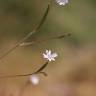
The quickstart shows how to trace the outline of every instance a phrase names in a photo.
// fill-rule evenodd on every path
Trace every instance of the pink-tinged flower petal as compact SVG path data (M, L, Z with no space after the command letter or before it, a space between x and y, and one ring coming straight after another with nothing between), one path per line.
M55 52L54 54L53 52L52 57L57 57L58 56Z
M55 61L55 59L53 58L50 59L53 61Z
M48 50L46 50L46 55L48 52Z
M49 57L45 54L43 54L44 59L45 58L47 58Z
M49 57L51 54L51 50L49 50L48 53Z
M50 58L47 60L52 61L52 59Z

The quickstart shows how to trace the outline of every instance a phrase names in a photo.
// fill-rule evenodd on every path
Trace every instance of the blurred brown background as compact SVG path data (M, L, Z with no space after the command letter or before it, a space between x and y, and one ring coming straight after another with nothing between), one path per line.
M12 52L10 54L0 61L0 76L19 74L24 74L33 72L39 68L45 61L43 58L42 53L47 49L49 49L53 51L53 52L57 52L59 56L58 57L55 62L50 62L50 63L44 71L47 72L48 76L46 77L40 75L40 84L36 86L32 85L31 83L27 86L25 88L22 93L22 96L96 96L96 42L96 0L69 0L69 4L63 7L59 6L54 1L56 0L53 0L53 5L44 24L41 29L30 38L29 37L28 41L36 41L63 34L66 32L71 33L71 36L60 40L52 40L38 44L30 45L32 46L20 47L18 48ZM48 1L49 0L0 0L0 56L1 56L9 49L19 40L23 37L34 28L34 27L41 19L47 7ZM22 90L29 79L29 77L21 77L17 78L6 78L0 79L0 96L18 96L21 94L19 94Z

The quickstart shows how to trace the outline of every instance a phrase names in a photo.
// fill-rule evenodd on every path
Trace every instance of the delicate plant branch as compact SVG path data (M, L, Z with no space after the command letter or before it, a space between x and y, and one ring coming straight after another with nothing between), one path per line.
M34 30L30 32L23 38L10 49L1 56L0 59L1 60L13 51L18 47L21 46L26 46L35 44L45 42L49 40L56 39L61 39L65 37L66 36L70 36L70 34L69 33L62 35L48 38L47 39L35 42L34 41L30 42L26 42L26 40L32 36L32 35L38 31L39 31L39 30L45 21L47 17L50 10L51 4L51 2L53 1L49 0L49 2L46 10L43 17L40 22L40 23L36 25L37 26L33 29Z
M39 30L45 21L48 15L50 9L51 3L49 2L46 10L43 17L40 22L41 23L37 24L37 26L32 30L34 31L30 32L23 38L16 44L15 45L15 46L10 49L6 52L0 57L0 60L4 58L5 57L14 50L18 47L20 47L18 46L24 42L29 38L35 33L38 31L39 31Z
M44 70L46 66L47 68L48 62L45 62L45 64L39 68L36 72L33 73L30 75L34 74L44 74L42 75L46 76L48 75L44 72L42 72L43 68ZM29 79L20 90L19 95L17 96L22 96L24 91L25 91L26 88L30 83ZM31 74L26 74L26 76L28 76ZM16 74L15 76L17 77ZM24 74L23 76L25 76ZM19 74L19 76L20 76L20 75Z
M50 1L50 2L49 2L46 10L43 17L40 22L41 23L37 24L37 26L32 30L34 31L30 32L23 38L17 43L16 42L15 46L10 49L4 54L0 57L0 60L4 58L5 57L15 49L20 46L25 46L39 43L45 42L49 40L56 39L61 39L65 37L66 36L70 36L71 34L70 33L66 33L62 35L51 37L47 38L47 39L35 42L34 41L30 42L26 42L26 40L32 36L32 35L38 31L39 31L39 30L45 21L48 15L50 9L51 3L51 0ZM46 68L49 63L48 61L36 71L32 73L26 74L11 75L4 76L0 76L0 78L9 78L20 77L29 76L35 74L44 74L42 75L46 76L48 75L44 72L41 71ZM49 55L48 51L46 54L43 54L47 56L47 60L49 60L50 61L54 60L55 62L55 59L53 59L58 56L57 55L56 53L54 58L54 56L53 53L52 55L51 53L49 57L48 53ZM51 56L51 60L50 60L50 56ZM50 53L50 50L49 51Z
M42 73L42 70L46 68L49 62L46 62L45 64L38 69L35 73L37 74L38 73Z
M51 0L50 1L44 14L44 15L39 24L37 24L37 25L33 30L33 31L29 33L17 43L14 47L10 49L4 54L0 57L0 60L4 58L5 57L15 49L20 46L24 46L34 44L45 42L49 40L56 39L61 39L65 37L66 36L70 36L70 34L68 33L66 33L62 35L51 37L47 38L47 39L35 42L33 42L35 41L31 42L26 43L28 42L24 42L36 32L40 29L44 22L45 22L46 18L48 15L50 8L51 4L50 6ZM9 78L20 77L29 76L35 74L44 74L42 75L46 76L48 75L44 72L41 71L46 68L46 66L50 63L48 62L47 62L42 66L35 72L27 74L22 74L14 75L0 76L0 78Z
M52 4L50 4L52 0L50 0L45 12L44 15L39 24L35 25L37 26L23 38L17 43L14 45L16 46L14 46L6 52L5 51L5 55L4 53L0 58L0 60L7 56L7 55L13 51L18 47L31 45L40 43L48 41L48 40L61 39L67 36L68 36L72 35L70 33L66 33L62 35L52 37L46 38L48 39L38 41L36 42L34 41L30 42L26 42L26 40L32 36L32 35L38 31L39 31L39 30L45 21L47 17L50 10L50 5ZM46 53L43 54L43 57L48 60L48 61L43 64L38 70L32 73L25 74L21 74L13 75L0 76L0 79L5 78L11 78L22 77L31 76L32 75L33 76L35 74L44 74L42 75L46 76L48 75L44 72L43 71L47 66L48 65L50 61L55 61L55 58L59 55L56 53L51 53L51 50L46 50ZM21 89L19 93L19 96L22 96L24 91L26 88L30 83L29 79ZM57 0L55 1L60 5L65 5L67 3L69 3L64 1L64 0L59 1ZM34 83L33 81L32 83Z
M35 74L44 74L42 75L46 76L48 75L44 72L42 72L47 66L49 63L48 61L43 64L45 65L43 65L36 71L32 73L24 74L13 75L1 76L0 75L0 79L3 78L10 78L23 77L29 76Z
M38 44L49 41L50 40L58 39L62 39L66 37L66 36L70 36L72 34L68 33L65 33L65 34L57 36L51 37L48 38L43 40L38 41L34 42L36 41L28 42L24 42L20 44L21 48L23 46L27 46L35 44Z

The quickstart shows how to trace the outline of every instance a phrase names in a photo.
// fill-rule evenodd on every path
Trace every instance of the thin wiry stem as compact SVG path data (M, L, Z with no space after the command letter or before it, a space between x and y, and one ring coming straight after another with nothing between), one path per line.
M14 45L16 46L14 46L6 52L0 57L0 60L4 58L5 57L15 49L18 47L20 47L18 46L24 42L29 38L35 33L38 31L39 31L39 30L45 21L48 15L50 9L50 5L51 3L49 1L48 6L44 14L44 15L39 24L37 24L37 26L33 29L34 30L30 32L23 38L17 43Z
M48 62L46 62L43 66L38 69L35 73L39 73L42 72L43 68L44 70L45 68L48 64Z
M24 74L12 75L0 76L0 79L9 78L24 77L29 76L35 74L43 74L44 76L48 75L44 72L42 72L47 66L49 63L48 61L46 62L36 71L32 73Z
M51 37L38 41L34 42L36 41L28 42L24 42L20 44L21 48L23 46L27 46L35 44L38 44L49 41L50 40L58 39L62 39L67 36L68 36L72 35L69 33L65 33L65 34L57 36Z
M42 72L43 69L45 69L46 66L48 65L48 62L45 62L46 63L37 70L36 72L33 73L33 74L43 74L44 76L47 76L47 74L45 72ZM28 85L30 84L29 80L24 85L21 89L18 96L22 96L23 95L23 93ZM30 74L23 75L23 76L29 76ZM17 77L17 75L14 75L14 77ZM19 76L22 76L22 75L19 75ZM32 75L32 74L31 74Z
M42 72L43 69L45 69L45 67L47 67L48 64L48 62L45 62L46 63L37 70L36 72L33 73L33 74L43 74L44 76L47 76L47 74L45 72ZM22 96L23 95L23 93L27 86L30 84L29 79L21 89L18 96ZM29 76L30 74L26 74L26 76ZM15 75L15 77L18 77ZM24 77L25 75L23 75ZM31 74L32 75L32 74ZM19 76L20 76L20 75Z
M13 75L1 76L0 77L1 78L9 78L20 77L29 76L35 73L31 73L29 74L25 74Z

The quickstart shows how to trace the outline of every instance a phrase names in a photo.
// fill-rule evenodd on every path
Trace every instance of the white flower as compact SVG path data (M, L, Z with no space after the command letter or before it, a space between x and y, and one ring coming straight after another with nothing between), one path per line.
M39 75L34 75L36 74L30 76L30 80L33 85L38 85L40 80L38 76Z
M58 4L63 6L67 4L68 2L68 0L56 0L56 1Z
M43 53L43 57L49 61L55 61L55 58L58 56L57 53L52 53L51 50L47 50L45 51L47 52Z

